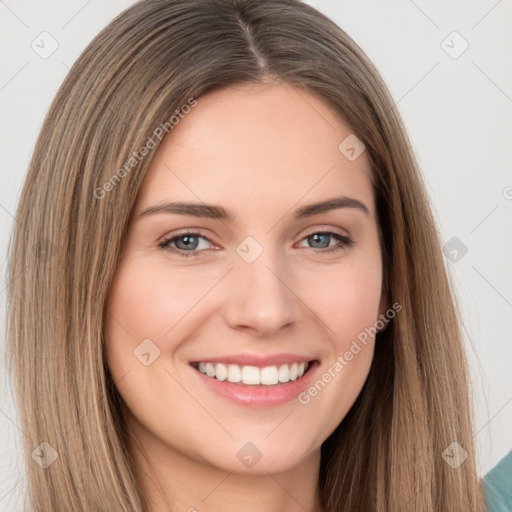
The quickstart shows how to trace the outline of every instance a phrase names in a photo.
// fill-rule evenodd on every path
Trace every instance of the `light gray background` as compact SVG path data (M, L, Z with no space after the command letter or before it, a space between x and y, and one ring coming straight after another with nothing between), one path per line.
M355 1L313 0L308 2L329 16L352 36L374 62L386 81L403 116L428 186L444 243L455 237L467 247L467 253L447 254L447 262L463 308L474 389L477 453L480 475L486 473L512 447L512 336L512 174L511 170L512 98L512 70L510 62L512 5L510 0L460 1ZM0 302L0 488L0 511L19 511L27 471L41 470L38 466L23 468L20 458L20 441L23 435L19 427L4 363L5 289L6 252L16 206L26 170L44 116L68 69L90 41L112 18L134 2L118 0L101 1L97 0L0 0L0 104L2 115L0 139L1 168L0 205ZM39 42L42 31L47 31L58 43L58 49L45 60L31 48L32 41ZM469 45L468 49L455 59L465 43L453 31L457 31Z

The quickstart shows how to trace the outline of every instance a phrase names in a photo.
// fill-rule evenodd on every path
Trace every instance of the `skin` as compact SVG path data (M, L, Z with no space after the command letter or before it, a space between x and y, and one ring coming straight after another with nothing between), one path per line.
M373 193L365 152L351 163L337 148L352 131L325 103L286 84L268 82L263 85L245 85L213 92L198 98L198 104L163 140L143 181L126 244L107 302L106 348L108 365L127 408L124 420L131 434L136 470L150 510L247 511L319 511L318 484L321 445L343 419L360 392L370 369L375 339L369 337L367 345L306 405L295 399L277 407L250 407L233 403L209 390L188 362L206 357L245 353L271 354L282 353L308 354L319 361L315 379L322 377L364 329L373 325L386 308L381 297L382 263ZM147 207L173 201L184 201L221 205L234 213L236 222L166 213L138 216ZM299 220L293 218L294 209L337 196L348 196L366 204L369 214L355 208L339 208ZM194 256L182 257L158 245L164 240L189 228L201 232ZM235 250L247 236L253 237L264 250L250 265ZM143 339L151 339L161 354L147 367L133 353ZM263 456L251 469L242 464L236 454L249 441ZM325 236L315 243L310 234L331 231L350 237L354 244L330 253L321 252L340 243L335 237ZM182 237L170 245L186 253Z

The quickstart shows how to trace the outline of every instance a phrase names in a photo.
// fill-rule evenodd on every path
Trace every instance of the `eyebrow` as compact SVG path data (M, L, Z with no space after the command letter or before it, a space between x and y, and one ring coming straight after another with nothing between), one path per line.
M139 218L150 215L162 213L184 215L205 218L217 219L233 223L235 222L235 216L233 213L221 206L200 203L174 202L150 206L146 208L139 214ZM359 200L344 196L332 198L321 202L311 204L298 208L294 213L294 218L299 219L306 218L314 215L333 210L343 208L351 208L359 210L368 216L370 212L367 206Z

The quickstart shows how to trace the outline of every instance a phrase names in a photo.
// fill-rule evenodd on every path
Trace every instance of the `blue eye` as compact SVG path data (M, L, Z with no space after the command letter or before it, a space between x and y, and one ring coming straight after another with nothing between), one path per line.
M341 234L329 231L321 231L310 234L302 239L314 244L319 244L321 247L311 247L314 248L324 249L318 252L324 253L331 252L347 248L353 243L351 239ZM338 244L331 246L329 244L332 239L338 240ZM327 244L324 243L327 239Z
M173 236L163 241L158 246L184 257L195 256L199 254L193 254L202 251L195 251L199 245L199 239L210 241L207 238L202 236L198 233L194 232L188 232ZM170 246L174 243L178 246L176 247Z
M211 244L209 239L196 232L186 232L168 238L161 242L158 246L183 257L197 256L202 255L207 247L202 249L198 249L200 245L200 241L204 240ZM319 231L306 236L301 241L308 241L314 244L319 244L315 247L308 247L312 249L319 249L318 253L328 253L345 249L352 245L353 241L348 237L335 232L327 231ZM330 242L333 238L339 242L331 247Z

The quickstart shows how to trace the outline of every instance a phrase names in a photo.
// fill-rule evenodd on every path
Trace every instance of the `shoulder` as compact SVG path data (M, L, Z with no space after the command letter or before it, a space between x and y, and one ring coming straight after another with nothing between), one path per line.
M501 461L486 474L483 480L483 489L488 512L508 512L512 511L512 449Z

